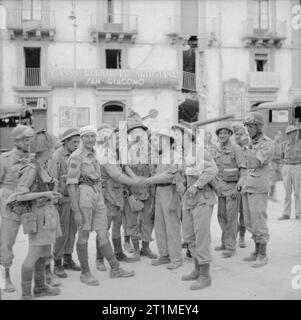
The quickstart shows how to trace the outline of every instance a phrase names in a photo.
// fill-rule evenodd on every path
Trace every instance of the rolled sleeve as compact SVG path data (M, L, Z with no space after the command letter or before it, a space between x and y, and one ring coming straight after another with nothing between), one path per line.
M81 171L81 161L79 157L71 157L68 162L67 179L66 183L67 185L78 184L79 182L80 175Z

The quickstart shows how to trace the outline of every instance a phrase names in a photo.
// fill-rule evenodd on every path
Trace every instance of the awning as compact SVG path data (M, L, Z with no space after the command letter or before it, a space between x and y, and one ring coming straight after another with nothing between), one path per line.
M284 109L291 109L292 107L292 103L288 101L277 101L273 102L268 102L262 103L259 105L258 106L258 110L271 109L279 109L277 110Z
M9 106L5 105L7 106L0 106L0 120L3 119L5 119L11 117L25 117L27 112L30 112L30 114L32 113L30 109L30 108L18 105L11 105Z

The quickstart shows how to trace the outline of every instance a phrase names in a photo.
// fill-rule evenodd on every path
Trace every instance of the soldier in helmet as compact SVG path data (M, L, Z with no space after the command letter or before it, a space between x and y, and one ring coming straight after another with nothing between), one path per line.
M301 204L300 200L301 180L301 142L297 140L297 136L298 128L292 125L287 127L285 134L288 136L288 141L285 146L284 151L284 162L282 172L285 191L285 205L283 215L278 220L285 220L290 219L291 211L291 201L292 191L294 188L295 208L295 214L297 220L301 220Z
M139 261L141 256L145 256L151 259L155 259L157 255L153 253L149 246L152 239L151 235L154 227L154 210L152 210L152 205L153 201L151 189L149 186L133 186L128 188L128 198L125 203L125 217L126 229L130 236L134 249L134 257L136 261ZM128 117L127 129L129 144L129 167L138 177L149 178L150 176L150 170L148 150L148 140L147 127L143 125L142 120L134 117ZM131 198L142 206L141 207L137 206L135 210L131 203ZM141 239L142 241L141 250L139 240Z
M237 220L239 207L241 186L241 170L245 168L245 160L242 149L239 146L232 144L230 138L233 133L233 127L228 123L221 123L216 129L216 134L219 140L219 145L215 154L215 161L218 168L219 189L218 194L218 220L222 230L221 245L215 248L216 251L223 251L223 256L226 258L232 257L235 253L236 249L237 227Z
M14 147L11 151L0 154L0 189L2 189L0 203L1 204L0 213L2 217L1 236L1 250L0 254L1 258L1 265L5 268L6 292L14 292L15 288L11 281L9 271L14 257L13 253L13 249L21 222L20 217L6 210L6 201L13 192L17 185L18 179L18 175L17 177L18 170L28 162L30 158L30 142L34 132L30 127L24 125L20 125L13 129L12 134L14 141Z
M54 274L61 278L66 278L67 276L65 269L76 271L80 271L79 266L72 260L72 254L75 241L75 236L77 231L77 227L74 218L74 213L71 209L71 205L66 183L67 177L67 163L70 156L78 147L80 141L79 130L72 128L65 130L60 141L62 145L53 153L52 157L48 163L48 168L49 172L58 182L58 192L62 193L62 198L58 200L58 208L62 231L62 236L57 239L53 249L54 267ZM48 265L46 269L50 269Z
M246 246L245 237L246 229L244 219L243 211L243 207L241 193L238 194L239 198L239 220L238 224L239 224L238 232L239 238L238 243L240 248L245 248ZM235 140L236 143L242 150L244 152L249 144L249 137L246 130L244 126L235 126L234 128Z
M274 153L274 143L267 137L263 134L264 120L262 114L258 112L251 112L244 122L244 124L248 131L249 135L252 140L248 148L245 152L247 167L246 173L243 180L242 194L244 213L245 222L247 230L251 233L255 243L255 250L250 257L245 258L244 261L252 261L252 267L260 267L265 265L268 261L266 251L269 238L269 232L267 224L267 205L269 186L269 165Z

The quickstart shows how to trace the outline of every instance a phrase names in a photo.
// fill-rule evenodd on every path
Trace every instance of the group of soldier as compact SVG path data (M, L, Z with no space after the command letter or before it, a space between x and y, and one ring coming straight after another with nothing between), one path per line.
M196 132L181 124L157 131L154 140L148 129L137 116L128 120L125 134L128 161L125 165L122 160L122 134L105 123L97 129L91 126L66 130L61 137L59 145L55 137L44 130L35 132L27 126L18 126L12 131L16 147L0 156L1 264L5 268L6 292L16 291L9 273L14 258L13 249L20 225L28 236L28 253L21 269L22 299L26 300L44 296L60 295L60 278L67 278L66 270L80 271L80 281L89 286L99 286L99 281L91 273L89 263L88 241L91 230L96 232L96 269L105 272L107 268L106 263L110 266L110 278L130 277L135 276L135 272L122 267L120 263L130 263L141 260L141 256L150 258L153 266L165 265L170 270L181 267L184 261L182 252L183 244L187 246L187 253L193 259L194 268L191 273L182 277L182 281L194 281L190 288L195 291L211 285L210 266L212 260L210 226L214 205L218 202L218 220L222 232L220 245L214 249L222 252L224 258L230 258L235 255L237 238L239 247L246 248L245 235L247 229L251 233L255 246L254 252L243 260L252 262L252 267L261 267L267 263L267 245L269 238L267 222L267 209L268 195L272 196L275 184L269 184L272 171L280 168L273 164L283 162L283 176L286 193L284 214L280 219L288 219L290 215L291 197L291 187L295 188L296 217L301 220L300 201L301 161L300 148L295 144L297 128L290 126L286 132L290 142L285 146L284 157L279 157L275 143L263 134L264 120L259 112L251 112L241 127L235 129L228 123L222 123L215 129L219 145L212 144L210 136L206 136L201 154L193 154L199 142ZM158 256L149 248L154 230L158 252ZM79 265L74 262L72 254L75 246ZM144 149L144 161L134 161L142 155ZM158 161L153 161L153 154L158 154ZM236 141L231 142L233 133Z

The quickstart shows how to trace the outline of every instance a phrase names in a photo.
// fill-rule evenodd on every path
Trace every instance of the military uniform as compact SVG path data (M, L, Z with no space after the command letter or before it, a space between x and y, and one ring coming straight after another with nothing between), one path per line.
M15 215L12 213L6 210L6 202L8 198L14 191L17 185L18 181L18 172L29 160L30 154L20 151L14 148L10 151L0 155L0 178L1 194L2 194L0 203L1 207L2 224L1 241L1 264L6 268L10 268L14 257L12 249L15 243L19 228L21 224L20 216Z
M29 249L28 254L22 266L22 299L31 299L31 286L33 274L34 274L35 286L34 291L36 296L43 295L56 295L60 293L60 290L49 287L45 284L45 276L46 258L51 255L51 246L55 243L56 239L62 235L61 230L59 216L53 201L45 197L41 197L37 199L28 201L30 204L26 211L21 214L24 234L28 234L29 244ZM53 179L48 174L45 168L42 168L35 160L19 170L19 181L14 193L9 196L7 203L8 203L7 210L11 215L16 215L14 208L10 205L17 201L19 196L33 193L47 192L53 187L54 183Z
M221 242L223 249L225 249L232 252L236 250L237 224L237 220L239 208L239 195L237 189L237 185L239 180L240 174L239 172L241 168L245 168L245 160L241 148L236 145L232 145L230 141L228 144L224 146L220 145L217 149L215 157L215 161L219 171L218 176L220 183L220 193L218 196L218 219L222 232Z
M107 213L107 209L105 205L102 189L101 172L101 167L96 158L96 153L94 149L90 150L86 149L83 145L73 152L68 161L67 184L71 188L69 193L73 193L71 185L76 186L75 191L78 193L75 200L74 194L70 194L72 206L76 201L79 207L82 220L82 224L79 230L79 234L77 244L77 252L81 267L81 281L89 285L98 286L100 282L91 275L88 260L88 240L90 231L96 231L98 240L99 248L103 256L107 259L111 266L110 277L112 278L133 276L135 273L131 271L128 272L122 269L114 254L109 238ZM97 135L96 130L90 126L80 128L80 134L82 138L85 134ZM76 207L72 210L78 210Z
M269 165L274 153L274 144L270 139L262 134L260 134L254 139L252 139L250 146L245 152L247 168L245 173L242 191L242 196L244 212L244 217L247 230L251 233L256 246L256 250L251 259L256 260L259 255L266 257L266 245L269 239L269 233L267 223L267 202L269 187Z
M101 169L96 157L96 152L87 150L82 146L72 153L68 161L67 181L66 181L67 185L74 184L79 184L79 203L84 219L82 229L88 231L101 230L107 234L107 211L104 202L101 180Z
M154 227L157 244L160 255L157 260L153 260L152 264L156 266L165 263L171 262L166 268L173 269L182 265L183 261L182 254L182 243L181 220L181 198L174 179L176 174L183 171L183 166L179 164L180 154L173 152L173 156L174 162L170 163L171 158L171 152L162 152L161 162L156 166L156 175L150 178L151 183L156 183L159 176L162 182L156 184L155 218L155 222ZM163 131L158 134L168 136L169 133ZM169 137L174 137L171 133Z
M71 208L71 205L66 183L67 179L67 162L71 154L66 149L63 145L55 151L51 159L48 164L48 168L49 172L58 182L58 192L62 194L62 198L58 200L58 210L59 212L62 230L62 237L58 238L53 248L53 255L54 261L56 266L61 266L61 261L64 255L65 264L67 261L67 257L71 256L73 251L77 229L77 227L74 218L74 213Z
M300 141L297 141L293 144L289 142L285 145L284 154L284 162L282 170L283 179L285 191L285 205L283 215L284 216L289 218L291 214L291 202L292 190L294 189L295 208L295 212L296 218L301 219L301 203L300 199L301 183L301 145Z
M210 227L212 214L214 205L216 202L216 197L214 192L208 183L214 179L218 172L216 165L212 157L209 152L205 150L204 153L204 168L202 172L195 172L190 174L186 171L187 188L195 186L198 190L193 197L189 197L189 194L186 192L183 198L183 230L184 240L187 244L195 261L195 269L192 274L182 277L182 280L199 280L191 286L191 290L203 288L199 281L206 281L206 286L211 283L211 279L209 275L209 265L212 261Z

